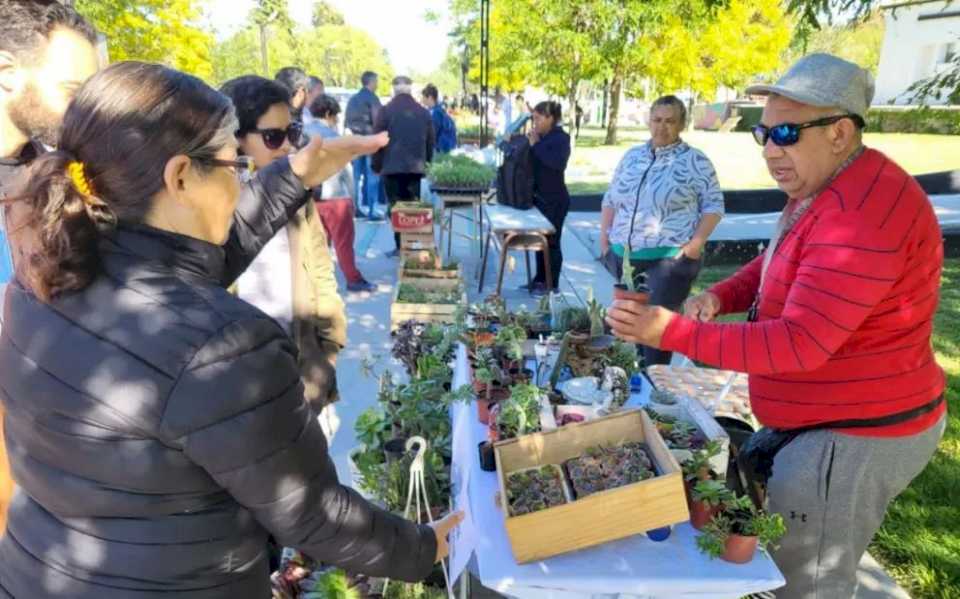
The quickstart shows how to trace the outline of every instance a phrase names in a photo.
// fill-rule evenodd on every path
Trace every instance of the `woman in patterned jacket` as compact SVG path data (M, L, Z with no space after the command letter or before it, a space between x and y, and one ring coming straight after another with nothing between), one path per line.
M600 245L604 265L617 277L621 277L623 261L628 253L637 278L645 277L651 292L651 303L675 310L685 301L702 266L702 254L706 242L724 214L724 201L713 165L703 153L682 141L679 136L685 125L687 116L683 101L669 94L654 101L650 115L651 140L629 150L619 164L602 204ZM669 363L672 354L645 346L644 355L646 365Z

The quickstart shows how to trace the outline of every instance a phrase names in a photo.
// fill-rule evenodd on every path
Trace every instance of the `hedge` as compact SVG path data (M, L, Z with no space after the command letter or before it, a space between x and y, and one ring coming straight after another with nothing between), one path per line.
M960 109L943 107L875 107L868 110L867 118L867 131L877 133L910 133L956 135L960 134ZM741 119L736 128L737 131L749 131L760 122L763 108L759 106L747 106L738 108Z

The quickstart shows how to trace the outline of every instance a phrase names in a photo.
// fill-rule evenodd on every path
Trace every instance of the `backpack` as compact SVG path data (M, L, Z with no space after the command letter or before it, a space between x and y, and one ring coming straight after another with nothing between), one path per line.
M526 136L518 134L500 143L500 149L503 154L503 164L498 168L497 181L497 199L500 204L520 209L528 209L533 206L534 194L534 180L531 147Z
M444 152L448 152L456 148L457 142L457 130L455 122L445 109L442 112L442 124L441 131L437 131L437 144L439 149Z

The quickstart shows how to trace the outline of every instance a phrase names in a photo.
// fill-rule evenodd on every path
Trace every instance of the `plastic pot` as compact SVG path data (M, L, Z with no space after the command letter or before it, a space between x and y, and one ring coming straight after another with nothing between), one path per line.
M387 462L393 462L401 459L406 451L406 446L407 439L398 437L390 440L385 443L383 447L385 457Z
M637 291L629 291L625 285L619 283L614 285L614 300L629 300L648 305L650 293L648 288L642 287Z
M758 538L754 536L744 536L732 534L725 540L724 551L720 559L733 563L742 564L750 562L752 560L758 545Z
M485 440L478 445L480 464L482 470L488 472L496 472L496 464L493 443Z
M646 532L647 537L651 540L655 542L662 542L666 540L670 537L672 530L672 526L663 527L647 531Z
M720 511L720 506L713 507L704 502L698 501L691 501L690 506L691 525L697 530L702 530Z
M478 420L481 424L489 425L489 415L490 407L496 403L496 400L488 399L485 395L477 398Z

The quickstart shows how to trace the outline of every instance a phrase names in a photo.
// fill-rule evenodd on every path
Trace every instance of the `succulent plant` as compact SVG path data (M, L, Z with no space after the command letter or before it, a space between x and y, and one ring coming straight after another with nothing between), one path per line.
M506 479L508 507L511 516L518 516L561 505L566 502L561 472L556 466L548 465L542 467L512 473L508 475Z
M577 497L581 498L597 492L611 489L645 480L655 476L654 467L643 444L631 442L612 447L590 447L580 456L567 461L564 465L571 480Z

